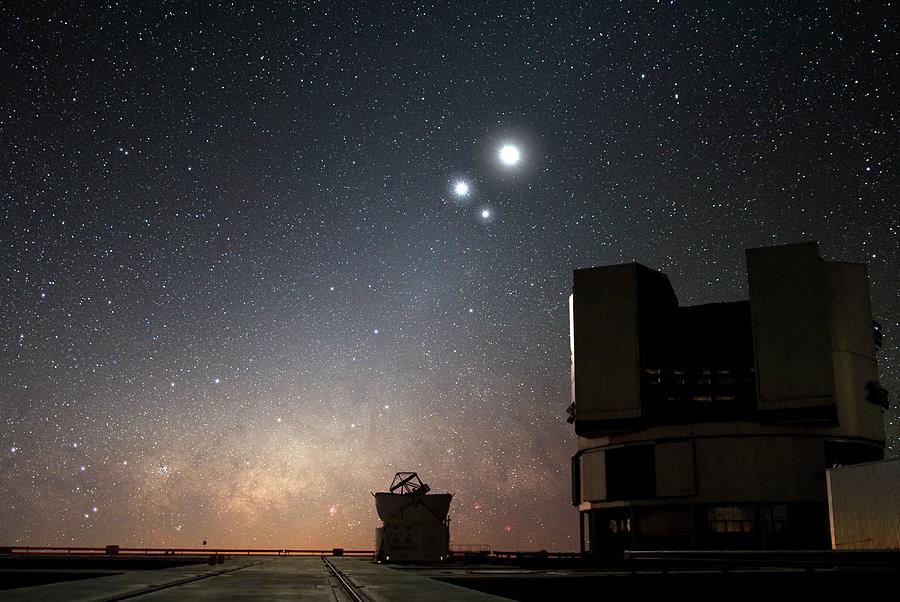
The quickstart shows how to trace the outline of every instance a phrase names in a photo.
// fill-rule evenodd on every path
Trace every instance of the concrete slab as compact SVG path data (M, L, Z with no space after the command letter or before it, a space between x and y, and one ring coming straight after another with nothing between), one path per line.
M413 573L400 568L393 568L389 565L377 564L365 559L343 557L331 558L332 563L352 582L359 587L362 593L374 602L408 602L412 600L419 602L508 602L510 598L505 598L434 580L422 575Z
M121 574L0 591L0 600L14 602L90 601L95 602L126 599L162 601L189 600L306 600L326 602L340 602L348 599L326 568L320 557L242 558L230 558L224 565L196 565L159 570L129 571ZM424 575L373 563L368 560L344 557L331 559L336 567L373 602L500 602L508 599L433 580Z
M226 580L227 575L263 566L272 562L271 558L247 558L237 557L221 565L194 565L158 570L142 570L121 572L116 575L62 582L23 588L0 590L0 600L5 602L56 601L107 601L139 596L144 599L142 592L180 590L193 584L210 583L215 580ZM307 569L315 568L319 577L324 577L319 558L303 558L308 564Z
M328 573L319 557L290 557L272 559L240 570L166 589L142 596L137 600L170 601L195 600L243 600L290 601L303 600L333 602L344 599L336 596L337 584L331 581Z

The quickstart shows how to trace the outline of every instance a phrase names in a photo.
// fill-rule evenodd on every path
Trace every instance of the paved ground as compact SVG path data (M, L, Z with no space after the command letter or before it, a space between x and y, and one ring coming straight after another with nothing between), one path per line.
M361 592L375 602L408 602L412 601L433 602L508 602L509 599L483 593L455 585L434 580L412 571L376 564L364 559L343 557L330 559L334 565L356 585L360 587Z
M319 557L255 558L231 558L222 565L196 565L159 570L130 571L114 575L21 588L0 590L0 601L92 601L125 599L142 600L301 600L339 602L348 600ZM464 602L498 602L506 599L434 580L425 576L376 564L364 559L350 558L333 558L334 565L372 602Z
M851 570L786 568L762 570L681 569L644 571L632 576L628 570L553 566L527 568L523 567L475 565L384 566L360 558L338 557L331 560L367 602L498 602L512 598L524 602L543 602L581 599L587 591L611 599L638 599L670 596L672 592L690 592L692 599L721 602L722 592L739 592L745 597L766 599L774 592L802 591L808 599L857 598L862 591L894 591L900 565L861 567ZM162 569L134 570L124 568L135 564L115 559L103 562L96 558L89 563L73 558L41 568L22 568L27 565L7 562L0 570L0 588L0 601L36 601L191 600L301 600L339 602L349 600L320 557L261 557L233 556L221 565L196 564ZM52 579L73 577L78 579L48 583ZM29 587L10 587L27 583L46 583Z

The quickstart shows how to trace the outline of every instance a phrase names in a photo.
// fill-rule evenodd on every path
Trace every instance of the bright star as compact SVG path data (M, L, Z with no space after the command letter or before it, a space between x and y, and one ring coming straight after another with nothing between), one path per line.
M459 181L455 183L454 190L456 195L462 197L467 196L470 190L469 184L463 181Z
M499 156L502 163L511 166L516 165L519 161L521 156L520 151L515 145L507 144L500 149Z
M491 217L491 211L488 209L483 209L481 212L481 216L483 219L487 219Z

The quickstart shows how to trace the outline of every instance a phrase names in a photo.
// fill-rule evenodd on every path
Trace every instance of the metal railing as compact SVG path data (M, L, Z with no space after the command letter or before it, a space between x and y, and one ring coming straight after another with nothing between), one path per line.
M68 555L131 556L141 555L146 556L201 555L247 556L373 556L375 551L337 548L321 549L299 549L215 548L209 547L185 548L117 547L106 546L101 547L58 546L0 546L0 554L33 555L45 555L64 554Z
M451 554L477 553L478 554L491 554L491 546L487 544L451 544L450 548Z

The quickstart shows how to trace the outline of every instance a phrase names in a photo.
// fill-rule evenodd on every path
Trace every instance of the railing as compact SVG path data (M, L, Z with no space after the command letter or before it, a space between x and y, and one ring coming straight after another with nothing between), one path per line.
M582 558L581 552L550 552L546 550L532 551L501 551L495 550L490 553L494 557L502 559L519 559L523 558L536 559L544 558L551 559L575 559Z
M575 552L523 551L490 551L487 545L463 544L454 547L452 559L464 562L473 561L508 565L539 566L546 564L622 570L633 573L702 570L716 570L725 572L741 569L771 569L788 568L813 570L862 567L873 569L900 571L900 550L772 550L726 551L720 550L698 551L627 551L616 554L596 555ZM49 546L0 546L0 555L35 556L70 555L84 557L169 558L181 556L207 556L219 563L226 557L259 556L294 556L319 557L336 556L373 557L373 550L331 548L327 549L188 548L152 548Z
M788 568L812 570L832 570L838 567L846 568L863 567L874 569L900 570L900 550L720 550L698 551L624 551L624 563L633 573L644 570L655 571L703 569L728 571L738 569L783 569Z
M468 553L487 554L491 554L491 546L487 544L451 544L450 548L451 554L463 554Z
M44 546L0 546L0 554L39 555L65 554L70 555L88 555L133 556L137 555L154 556L187 555L263 556L373 556L375 551L336 548L324 549L261 549L239 548L213 548L209 547L193 548L132 548L108 546L104 547Z

